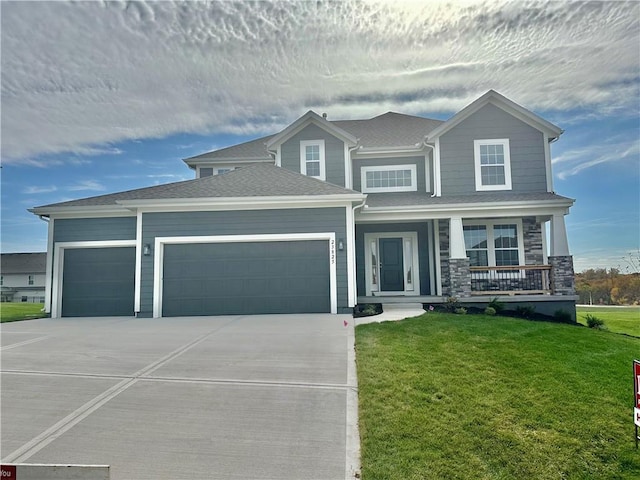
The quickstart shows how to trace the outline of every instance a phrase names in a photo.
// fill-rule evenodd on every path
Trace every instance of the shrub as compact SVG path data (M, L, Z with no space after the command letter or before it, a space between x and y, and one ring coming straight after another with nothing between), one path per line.
M459 307L457 308L453 311L457 314L463 315L467 313L467 309L463 307Z
M488 307L490 307L494 309L496 313L499 313L503 311L505 307L505 303L500 301L498 297L493 297L488 304Z
M571 313L568 312L562 309L561 309L554 312L554 318L557 322L564 323L574 323Z
M534 316L535 312L535 307L530 305L526 305L528 306L519 306L516 308L516 312L517 316L527 319L531 318Z
M600 329L606 329L605 325L603 320L591 314L586 314L585 318L587 325L589 328Z
M485 314L488 315L496 315L497 312L496 312L495 308L491 307L492 306L487 306L484 311Z
M457 297L448 297L443 307L448 312L454 313L460 306Z

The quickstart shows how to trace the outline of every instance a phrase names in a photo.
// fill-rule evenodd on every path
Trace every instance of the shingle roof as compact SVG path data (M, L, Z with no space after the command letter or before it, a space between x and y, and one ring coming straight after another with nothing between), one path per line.
M7 253L5 254L1 254L0 263L0 270L3 274L34 273L45 273L46 269L46 253Z
M355 194L360 193L269 164L251 164L223 174L144 188L36 207L36 209L55 207L103 206L116 205L116 201L133 200L158 200L192 198L253 197L292 196L317 196Z
M421 143L429 132L444 122L442 121L392 112L388 112L382 115L366 120L347 120L331 122L358 138L363 148L384 147L398 147L411 146Z
M430 193L420 192L402 192L398 193L388 193L368 194L366 204L370 208L399 207L411 207L430 206L456 204L477 204L503 202L508 203L530 201L540 202L541 201L562 201L573 202L572 199L548 192L532 193L498 192L493 192L465 195L453 195L436 197L432 197Z
M443 121L392 112L388 112L373 118L361 120L339 120L330 122L359 139L359 143L364 148L399 147L412 146L422 142L426 135L432 130L439 126ZM270 135L247 142L206 153L186 159L191 164L193 160L218 159L271 159L264 144L276 135Z

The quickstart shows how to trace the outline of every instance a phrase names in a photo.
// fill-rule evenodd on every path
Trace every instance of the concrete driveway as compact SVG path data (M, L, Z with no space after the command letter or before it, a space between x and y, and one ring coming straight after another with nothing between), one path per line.
M357 404L352 317L331 315L268 315L263 316L191 317L152 319L118 318L83 318L47 319L2 324L1 451L3 463L111 464L111 479L351 479L358 466Z

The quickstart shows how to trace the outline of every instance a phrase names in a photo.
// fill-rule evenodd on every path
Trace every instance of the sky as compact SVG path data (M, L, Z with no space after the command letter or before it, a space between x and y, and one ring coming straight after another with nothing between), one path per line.
M0 1L0 38L1 252L46 251L47 224L26 210L35 206L194 178L194 174L181 159L279 131L309 110L328 114L329 120L367 118L391 111L445 120L491 88L565 130L552 149L555 193L577 199L565 221L576 272L591 268L627 268L626 256L640 256L640 2L449 1L233 2L16 2Z

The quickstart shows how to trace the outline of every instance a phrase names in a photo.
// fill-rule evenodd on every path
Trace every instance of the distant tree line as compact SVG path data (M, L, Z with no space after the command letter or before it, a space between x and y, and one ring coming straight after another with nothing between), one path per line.
M612 268L610 269L589 269L575 275L576 283L576 293L580 297L578 302L582 304L607 305L640 305L640 273L636 272L624 274L618 269Z

